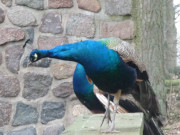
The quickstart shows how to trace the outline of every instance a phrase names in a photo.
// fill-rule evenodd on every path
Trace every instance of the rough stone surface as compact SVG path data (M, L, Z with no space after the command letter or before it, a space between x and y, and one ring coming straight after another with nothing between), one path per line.
M2 63L2 53L0 53L0 66Z
M5 126L3 125L8 125L9 124L12 111L12 105L7 102L1 101L0 99L0 127Z
M14 7L7 12L7 15L9 19L14 25L20 26L24 27L22 26L31 26L36 24L36 19L32 13L32 12L24 8L17 6L15 7Z
M23 97L27 99L36 99L44 96L48 93L48 89L49 90L52 83L52 77L51 77L48 75L43 75L27 72L24 76L24 86Z
M29 44L32 44L34 41L34 28L27 28L26 31L28 35L28 38L31 40L27 43Z
M49 67L51 63L51 59L45 58L33 63L29 65L30 60L29 62L29 56L28 56L24 59L23 63L23 67L26 68L30 66L37 67L48 68Z
M59 124L57 125L53 125L49 126L46 128L45 129L43 133L43 135L60 135L65 129L63 124Z
M1 28L0 31L0 45L2 45L9 42L15 41L19 41L24 39L25 35L24 31L20 30L21 29L11 28Z
M54 78L60 80L60 79L64 79L68 78L73 75L75 69L75 65L77 64L71 63L73 64L60 63L52 65L52 69L51 67L53 74Z
M38 9L44 9L44 0L16 0L15 3L19 5L22 5L27 6L31 8Z
M78 6L81 10L82 9L94 12L99 12L101 8L100 2L97 0L77 0Z
M101 23L100 33L101 37L105 38L103 37L118 37L122 39L133 39L134 37L134 25L133 21L129 20L125 20L127 21L117 22L101 22Z
M132 0L106 0L106 4L105 9L107 14L110 15L129 15L131 14L132 4Z
M16 73L17 74L20 68L20 60L24 51L24 48L23 50L22 46L17 45L17 46L8 47L6 50L5 58L6 60L6 65L9 71L13 73Z
M52 91L54 95L54 96L62 98L65 98L69 96L73 93L73 87L72 82L66 82L62 83L52 90Z
M36 129L32 127L28 127L30 128L27 128L16 131L9 132L7 135L37 135L36 130Z
M68 42L68 38L64 36L65 37L52 37L44 36L40 36L38 40L38 45L39 49L48 49L55 48L53 47L60 45L69 43Z
M42 19L42 21L41 19L42 23L40 27L40 31L45 33L49 33L58 34L63 32L63 27L62 29L61 22L62 22L61 19L61 15L59 13L51 12L52 13L45 14Z
M4 22L5 16L5 15L4 11L0 8L0 23Z
M20 83L18 79L17 78L5 75L1 75L0 78L0 96L3 97L15 97L19 94L20 90Z
M12 3L12 0L1 0L2 3L8 7L11 7Z
M90 38L94 37L95 31L95 27L94 18L92 16L86 15L79 13L77 14L73 14L70 18L67 23L66 32L68 35L73 36L87 37Z
M47 124L48 122L56 119L60 119L63 118L63 117L65 113L65 103L63 102L44 102L42 106L41 117L41 121L43 124Z
M29 124L33 124L37 123L38 119L38 112L36 108L31 106L32 105L28 105L21 102L18 102L16 108L16 112L14 116L14 119L12 125L15 126L25 125Z
M50 8L69 8L73 6L73 0L50 0L48 1L49 7Z

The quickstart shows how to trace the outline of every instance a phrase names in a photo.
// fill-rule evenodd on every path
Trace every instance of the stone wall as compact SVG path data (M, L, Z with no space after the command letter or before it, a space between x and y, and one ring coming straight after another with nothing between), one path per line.
M66 62L58 60L53 60L47 58L31 65L28 64L28 57L32 49L47 49L52 48L58 45L75 42L87 39L95 39L107 37L118 37L131 43L137 45L137 50L140 50L142 44L141 39L142 39L141 30L147 25L142 23L141 13L138 9L143 7L141 1L137 0L55 0L1 0L0 3L0 135L55 135L60 134L66 126L73 122L75 116L79 115L81 112L90 113L82 107L73 93L72 82L72 77L76 64L72 62ZM31 39L25 49L21 48L27 39Z

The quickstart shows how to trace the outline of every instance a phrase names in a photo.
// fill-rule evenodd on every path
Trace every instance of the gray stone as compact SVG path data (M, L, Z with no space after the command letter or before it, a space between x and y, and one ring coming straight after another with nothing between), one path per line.
M31 127L27 128L26 128L16 131L9 132L7 135L37 135L36 130L35 128Z
M12 110L12 105L7 102L1 101L0 99L0 127L5 126L3 125L8 125L10 121Z
M51 37L45 36L40 36L38 39L38 45L39 49L51 49L59 45L67 44L68 42L68 38L66 36L60 37L55 36Z
M33 107L30 105L25 104L21 102L18 102L16 108L16 112L14 116L14 119L12 124L13 126L17 126L31 124L36 124L38 120L38 114L39 116L37 109L38 108Z
M40 31L45 33L49 33L58 34L63 32L63 29L61 25L62 20L61 19L61 15L58 13L53 12L51 13L45 14L42 19L42 21L41 19L42 23L40 27Z
M24 31L20 30L22 29L10 28L1 28L0 31L0 45L2 45L9 42L15 41L19 41L24 39L25 35Z
M60 119L63 118L63 117L65 113L65 103L63 102L44 102L42 106L41 117L41 121L43 124L47 124L48 122L56 119Z
M45 58L38 61L29 65L30 60L29 62L29 56L28 56L24 59L23 63L23 67L26 68L29 66L37 67L48 68L49 67L51 63L51 59Z
M0 53L0 66L2 63L2 53Z
M12 3L12 0L1 0L2 3L8 7L11 7Z
M69 96L73 93L73 87L72 82L65 82L59 85L55 88L52 90L52 91L54 95L54 96L62 98L65 98Z
M91 16L78 13L79 14L73 14L70 18L67 23L66 29L66 33L71 36L77 36L84 37L93 38L95 34L95 26L94 17Z
M2 131L1 133L0 131L0 135L3 135Z
M5 19L5 15L4 11L0 8L0 23L4 22Z
M131 14L132 6L132 0L106 0L106 4L105 9L107 14L110 15L129 15Z
M19 94L20 90L20 83L18 79L14 77L5 75L1 75L0 78L0 96L3 97L15 97Z
M31 8L38 9L44 9L44 0L16 0L15 3L19 5L23 5Z
M45 129L43 133L43 135L60 135L65 129L63 124L56 124L58 125L53 125L49 126L46 128Z
M6 61L6 65L9 71L13 73L18 74L18 73L20 66L20 60L24 51L24 48L23 50L22 46L17 45L15 46L14 46L6 48L6 53L5 57Z
M69 8L73 6L73 0L48 0L49 8Z
M34 73L31 73L29 72L24 75L24 86L23 97L27 99L35 99L45 96L48 92L52 83L52 77L48 75L42 75Z
M26 30L28 35L28 39L29 39L31 40L27 43L32 44L34 41L34 28L27 28Z
M76 64L74 63L67 63L69 64L63 63L58 63L56 64L55 64L51 66L53 68L51 68L53 75L54 78L58 80L65 79L66 79L72 76L74 72Z
M15 7L14 7L7 12L7 15L8 17L12 24L13 23L15 25L24 27L27 26L31 26L36 25L36 19L32 13L32 11L27 10L27 7L26 9L18 6L17 6Z

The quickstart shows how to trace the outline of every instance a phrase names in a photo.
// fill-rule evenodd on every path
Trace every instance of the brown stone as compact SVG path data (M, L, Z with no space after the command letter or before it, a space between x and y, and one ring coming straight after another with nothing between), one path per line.
M6 55L5 57L6 61L6 65L10 72L15 73L17 74L20 68L20 60L24 51L24 48L23 50L22 46L17 45L15 46L14 46L6 48Z
M48 1L49 7L50 8L69 8L73 6L73 0L50 0Z
M54 96L62 98L65 98L69 96L73 93L73 87L72 82L65 82L59 85L55 88L52 90L54 95Z
M2 63L2 53L0 53L0 66Z
M129 20L125 20L127 21L117 22L101 22L100 35L102 38L109 37L117 37L124 40L127 39L125 40L129 39L133 39L134 37L134 25L133 21Z
M19 41L24 39L25 35L24 31L20 30L21 29L11 28L1 28L0 31L0 45L2 45L9 42L15 41Z
M52 69L51 67L53 74L54 78L59 79L57 80L64 79L71 77L73 74L75 69L75 65L77 65L73 63L69 64L63 63L60 63L52 65Z
M39 49L50 49L55 47L59 45L66 44L68 43L68 41L67 37L63 36L65 37L54 37L40 36L38 40L38 45Z
M99 12L101 8L100 2L97 0L77 0L78 6L81 10L82 9L94 12Z
M5 19L5 15L4 11L0 8L0 23L4 22Z
M0 78L0 96L3 97L15 97L19 94L20 90L20 83L18 79L14 77L3 75L1 75Z
M62 29L61 22L62 22L61 19L61 15L58 13L52 13L54 12L46 14L45 14L42 19L42 23L40 27L40 31L46 33L51 33L55 34L62 33L63 31L63 27Z
M0 102L0 127L5 126L3 125L8 125L10 121L12 110L12 105L7 102L1 101Z
M84 37L93 38L95 34L95 26L94 17L92 16L87 15L79 13L77 14L73 14L70 18L67 23L66 32L68 35L73 36L77 36Z

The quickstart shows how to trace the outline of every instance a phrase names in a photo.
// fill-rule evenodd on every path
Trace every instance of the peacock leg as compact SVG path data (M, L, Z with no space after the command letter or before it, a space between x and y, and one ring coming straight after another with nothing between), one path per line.
M112 123L110 127L105 131L106 133L111 132L120 132L116 130L115 129L115 118L117 110L117 106L119 105L119 100L121 96L121 90L120 90L115 94L114 95L114 101L113 101L115 105L114 108L112 116Z
M105 119L107 119L108 127L111 120L110 111L110 95L108 93L108 103L106 108L106 112L105 113L101 124L100 127L103 125Z

